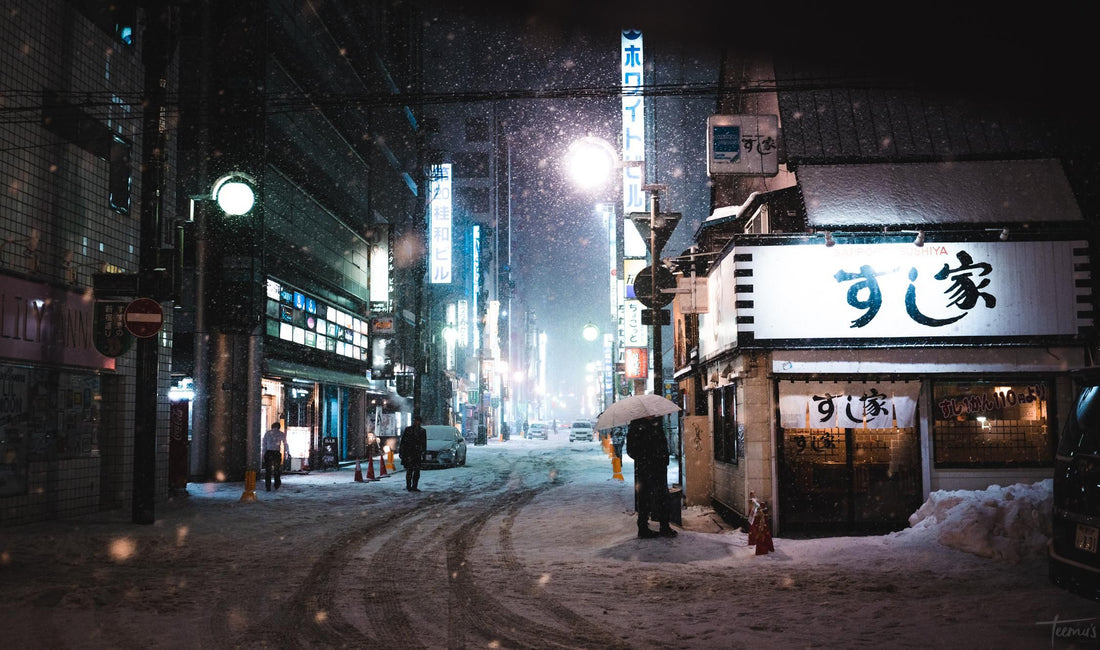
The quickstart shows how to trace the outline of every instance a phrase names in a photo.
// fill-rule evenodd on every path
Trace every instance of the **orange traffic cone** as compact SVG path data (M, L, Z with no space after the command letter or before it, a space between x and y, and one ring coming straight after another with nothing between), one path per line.
M379 464L379 479L387 477L388 475L385 461L380 453Z
M360 461L357 459L356 463L354 479L355 482L364 482L363 475L361 469Z
M386 466L388 471L392 472L397 471L394 462L394 453L392 449L389 450L387 450L386 462Z
M369 481L373 481L377 480L374 473L373 464L373 456L368 453L368 458L366 479Z
M613 475L613 479L621 481L625 481L621 468L622 462L620 458L614 455L612 459Z

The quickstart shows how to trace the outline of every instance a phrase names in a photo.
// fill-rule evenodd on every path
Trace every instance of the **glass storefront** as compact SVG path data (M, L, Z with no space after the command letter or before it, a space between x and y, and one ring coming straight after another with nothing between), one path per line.
M0 496L12 496L25 493L27 468L30 461L48 461L98 456L101 400L100 376L92 373L80 373L15 365L0 364Z
M788 536L845 533L875 533L905 528L909 515L919 507L922 499L920 442L916 411L919 382L856 382L852 383L780 382L781 425L777 447L781 530Z
M1051 415L1050 411L1051 381L1012 382L982 381L937 381L932 383L932 447L935 468L969 468L1052 467L1054 458L1054 441L1051 435Z

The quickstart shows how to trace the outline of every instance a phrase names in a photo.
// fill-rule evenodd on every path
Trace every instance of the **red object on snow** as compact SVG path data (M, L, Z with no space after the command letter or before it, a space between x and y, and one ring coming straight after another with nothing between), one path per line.
M768 521L768 511L766 506L762 506L757 515L759 522L757 526L756 549L756 555L762 555L775 551Z
M360 462L361 461L357 460L356 465L354 479L355 482L364 482L363 474L362 474Z
M374 473L373 464L373 456L368 453L368 458L366 479L369 481L377 480Z

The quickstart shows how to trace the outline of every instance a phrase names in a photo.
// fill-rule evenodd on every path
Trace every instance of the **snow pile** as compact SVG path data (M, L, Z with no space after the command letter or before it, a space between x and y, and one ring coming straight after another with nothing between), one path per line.
M1016 484L1006 487L994 485L984 490L935 491L930 494L928 499L909 519L911 528L895 534L902 537L913 536L933 538L941 544L982 557L1016 563L1026 558L1045 557L1052 527L1051 519L1053 478L1031 484Z

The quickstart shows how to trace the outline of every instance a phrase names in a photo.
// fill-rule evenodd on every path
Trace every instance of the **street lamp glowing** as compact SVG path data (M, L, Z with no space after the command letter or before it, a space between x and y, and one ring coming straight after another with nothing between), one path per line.
M221 210L227 215L236 216L247 214L255 204L255 195L254 182L243 174L235 173L221 178L213 186L212 195Z
M589 136L575 141L570 145L565 160L565 164L571 179L578 187L588 190L598 189L607 185L616 166L618 157L615 151L610 144L600 138Z
M583 338L587 341L593 341L599 336L599 332L598 327L591 323L589 323L584 326L582 330L582 334Z

